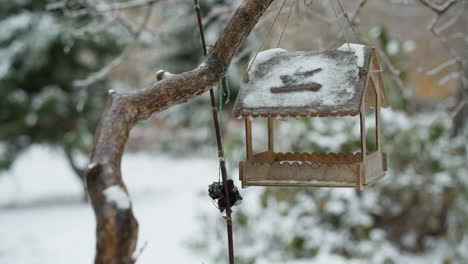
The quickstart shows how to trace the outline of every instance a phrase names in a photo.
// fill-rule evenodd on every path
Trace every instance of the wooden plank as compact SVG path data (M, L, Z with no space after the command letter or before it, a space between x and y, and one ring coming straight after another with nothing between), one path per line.
M376 87L374 82L372 78L369 79L368 85L365 91L365 102L367 107L371 108L371 107L375 109L376 107L376 103L375 105L377 95L376 94Z
M271 151L266 151L264 152L253 154L250 160L251 161L253 162L264 163L266 162L271 163L274 161L275 161L275 153Z
M304 91L313 92L317 92L322 86L321 84L315 83L311 83L313 84L308 84L300 85L285 87L274 87L269 90L273 93L282 93L301 92L306 92Z
M250 181L243 181L242 185L242 189L243 188L254 186L273 187L306 187L337 188L357 188L357 184L349 184L337 185L333 183L326 183L326 182L319 184L297 183L299 184L290 184L278 182L274 182L274 183L270 182Z
M246 139L246 150L247 160L250 160L252 157L252 134L251 121L249 118L245 118Z
M360 163L349 165L336 165L314 164L304 163L300 164L296 162L291 164L282 162L275 162L271 163L267 162L248 162L248 161L243 164L243 180L251 182L269 182L281 184L320 184L323 182L334 182L335 185L350 184L356 185L356 180L359 173Z
M272 152L274 151L274 119L271 117L269 117L268 120L268 150Z
M371 186L380 180L385 176L385 173L382 173L382 174L374 178L368 183L367 182L364 186L364 190L365 189Z
M274 153L275 161L306 161L316 163L331 164L335 163L336 164L349 164L353 163L362 162L362 153L358 152L358 153L316 153L318 152L310 153L284 153L278 152ZM260 154L255 154L254 159L255 157Z
M381 151L377 151L373 153L368 155L367 158L365 165L366 165L365 170L365 174L366 178L365 181L365 185L370 185L382 178L385 173L384 166L384 162L383 160L385 156Z
M380 151L376 151L367 155L365 163L365 171L366 179L370 177L376 173L381 173L379 172L383 171L382 166L382 154ZM364 182L367 183L367 180Z

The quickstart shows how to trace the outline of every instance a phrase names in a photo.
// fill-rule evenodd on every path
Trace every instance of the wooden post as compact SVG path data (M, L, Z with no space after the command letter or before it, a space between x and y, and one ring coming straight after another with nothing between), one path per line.
M377 59L376 53L374 48L372 51L372 56L370 65L372 70L375 70L370 74L370 78L373 84L375 91L376 96L375 101L376 129L376 145L377 151L381 151L380 124L380 110L382 103L382 93L385 94L383 88L382 73L375 72L378 70L382 70Z
M252 156L252 134L251 121L247 116L245 119L246 138L246 148L247 160L250 160Z
M366 111L365 104L365 100L363 100L361 105L360 116L360 125L361 143L362 163L361 169L359 174L358 185L359 190L363 190L364 188L365 174L366 154L366 137L365 116L365 109Z
M272 117L268 117L268 150L271 152L275 151L274 150L274 119Z
M377 151L380 151L381 149L380 136L380 118L381 98L381 94L380 87L377 80L376 82L375 80L374 85L376 96L376 100L375 105L376 105L375 109L375 113L376 119L375 118L376 132L376 145ZM374 79L372 76L370 77L373 79Z

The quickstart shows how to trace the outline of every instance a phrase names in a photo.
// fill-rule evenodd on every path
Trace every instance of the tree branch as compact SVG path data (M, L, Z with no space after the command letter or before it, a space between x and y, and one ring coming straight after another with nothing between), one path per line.
M444 12L449 9L452 5L456 3L459 0L447 0L444 2L440 4L435 3L431 2L428 0L420 0L421 3L432 10L432 11L437 13L440 14Z
M148 6L148 8L142 22L137 30L133 35L133 39L131 41L123 50L120 55L116 57L108 64L102 68L98 71L88 76L84 79L80 80L75 80L72 84L76 87L80 87L85 88L90 85L102 80L106 77L121 64L123 60L129 53L132 48L137 44L139 39L151 16L155 0Z
M122 179L120 165L125 145L130 131L136 122L148 118L152 113L157 113L174 105L182 103L206 91L216 84L223 76L234 55L273 0L245 0L239 7L226 27L221 37L215 45L213 50L201 65L191 71L171 76L170 78L156 82L149 87L135 93L125 95L117 94L111 90L106 108L96 132L90 158L91 163L88 168L86 178L89 193L97 221L97 239L95 263L134 263L133 255L137 242L138 225L133 213L127 191ZM110 194L115 192L119 194L120 200Z
M454 126L452 136L456 136L465 124L466 116L464 113L468 112L467 101L468 103L468 62L466 58L459 56L453 48L451 48L448 42L448 38L442 35L442 31L453 25L460 16L465 13L466 3L462 1L463 7L456 17L451 18L448 24L444 25L437 31L436 26L439 22L442 16L453 6L459 1L457 0L447 0L440 4L433 3L428 0L419 0L423 5L430 9L435 13L435 17L429 26L429 29L435 37L439 39L441 43L458 67L457 71L451 73L438 82L443 84L443 81L455 78L460 80L460 96L458 96L458 101L455 107L453 122Z

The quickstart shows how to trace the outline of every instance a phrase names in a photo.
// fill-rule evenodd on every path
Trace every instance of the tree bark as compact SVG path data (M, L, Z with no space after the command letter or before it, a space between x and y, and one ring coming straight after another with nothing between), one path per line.
M273 0L245 0L238 8L211 52L200 66L193 70L172 76L167 79L156 82L150 87L132 94L120 95L110 90L108 102L95 135L88 168L86 174L86 182L97 222L96 233L97 238L95 263L104 264L126 264L135 262L133 255L137 244L138 223L134 216L130 202L122 201L122 195L118 200L113 196L107 195L109 188L116 188L128 197L127 189L122 179L120 165L125 145L130 131L137 121L148 118L151 114L160 112L170 107L184 102L212 88L223 76L234 55Z

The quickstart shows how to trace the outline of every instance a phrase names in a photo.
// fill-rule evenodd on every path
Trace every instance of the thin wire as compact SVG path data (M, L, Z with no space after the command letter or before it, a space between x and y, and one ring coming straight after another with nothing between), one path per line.
M346 19L349 25L353 32L360 44L362 44L362 41L357 31L349 19L349 18L340 0L336 0L338 3L343 13L343 15Z
M277 48L279 47L284 33L289 20L290 16L292 12L292 10L295 4L296 0L293 0L293 3L292 3L287 17L280 36L277 46Z
M285 5L287 0L284 0L284 1L279 11L275 17L274 20L270 26L269 30L268 30L266 35L261 44L257 50L255 55L248 67L244 73L243 77L244 79L246 75L248 71L249 71L257 56L264 44L272 29L276 21Z
M331 1L332 0L329 0L329 3L333 10L335 14L336 19L343 34L347 42L347 44L349 49L352 50L350 44L349 40L345 31L339 19L338 14L336 9Z

